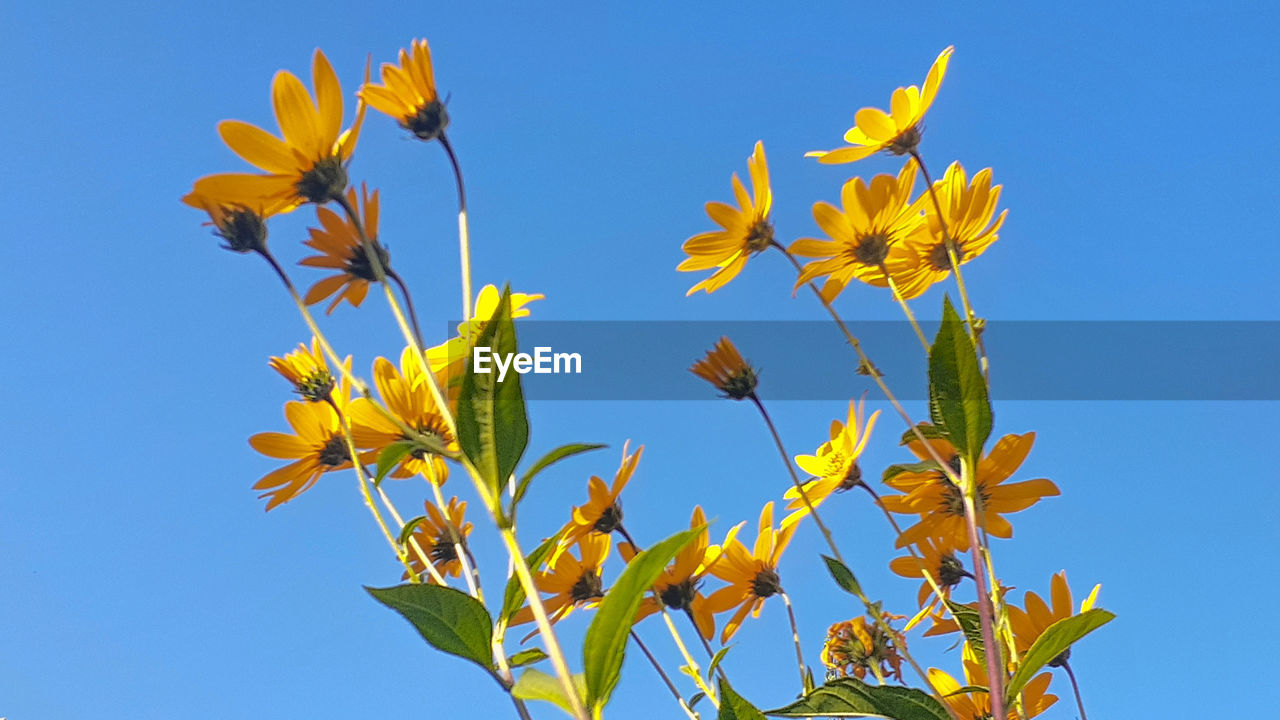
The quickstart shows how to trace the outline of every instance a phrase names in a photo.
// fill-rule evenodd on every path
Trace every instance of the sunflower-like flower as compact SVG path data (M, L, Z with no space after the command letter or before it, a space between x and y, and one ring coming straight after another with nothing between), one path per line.
M310 348L300 343L297 349L281 357L270 357L269 365L293 385L294 390L302 399L312 402L323 402L329 399L336 385L335 377L328 367L317 338L313 337Z
M400 125L420 139L428 141L438 138L444 133L449 121L444 103L440 101L436 88L429 46L425 38L412 41L411 50L400 49L399 64L383 63L380 70L382 85L366 83L360 91L360 96L368 105L398 121Z
M635 454L628 454L629 442L624 444L622 461L611 485L607 485L598 475L590 477L588 485L588 503L573 508L571 520L562 528L560 544L552 555L557 556L575 542L592 535L608 535L621 527L623 512L619 497L634 473L643 454L644 446L640 446Z
M985 667L977 658L967 642L963 650L963 662L965 681L963 685L946 672L936 668L930 668L928 672L930 684L948 705L954 715L962 720L988 720L992 717L989 693L984 690L962 691L967 688L986 686L987 678ZM1047 693L1052 675L1047 672L1036 676L1023 688L1020 694L1026 718L1035 718L1057 702L1058 696ZM1017 720L1022 717L1014 708L1007 708L1009 720Z
M357 227L351 219L326 207L319 207L316 213L322 227L309 229L309 239L304 244L322 253L301 259L300 264L305 266L336 269L341 272L316 282L306 293L305 302L310 306L337 294L325 312L330 313L345 299L354 307L359 307L366 297L370 284L378 281L364 243ZM378 241L379 195L377 189L370 194L363 185L359 205L354 187L348 189L345 195L347 200L360 216L365 233L373 247L384 273L390 266L389 254Z
M425 514L412 531L411 538L430 558L431 563L442 577L458 577L462 571L462 562L453 539L456 535L459 541L464 543L472 530L473 524L465 520L466 503L453 496L448 502L444 512L429 500L424 502ZM413 570L420 575L426 572L426 567L416 552L409 552L408 559Z
M323 473L351 468L352 460L335 406L345 412L349 395L349 390L344 382L331 396L334 407L328 403L292 401L285 405L285 416L294 431L293 435L275 432L258 433L248 440L255 450L270 457L295 461L266 475L253 486L255 490L266 491L259 497L268 499L266 510L270 510L293 499L313 486ZM359 462L366 463L375 457L375 452L361 452Z
M1020 654L1025 653L1047 628L1055 622L1068 618L1075 614L1071 590L1068 585L1065 571L1061 571L1053 576L1051 583L1050 606L1034 592L1027 591L1024 596L1023 610L1011 604L1007 606L1011 628L1013 632L1016 650ZM1081 603L1079 612L1084 613L1094 607L1100 586L1096 584L1089 596ZM1050 667L1061 667L1070 658L1069 648L1049 663Z
M699 590L702 581L720 557L719 549L709 547L709 535L705 515L701 507L697 505L693 512L690 523L690 529L701 529L698 535L677 554L672 564L668 565L653 586L654 594L645 597L635 618L636 623L659 611L664 607L690 614L703 638L709 639L713 636L715 627L714 615L707 606L707 599ZM627 540L618 544L619 550L628 564L634 558L636 551ZM740 526L730 529L729 539L735 538Z
M444 380L451 402L459 389L468 358L468 347L473 346L496 311L501 300L501 294L494 285L490 284L483 287L478 293L471 318L459 324L457 336L444 343L427 349L425 353L432 371ZM526 307L529 303L545 298L543 294L529 294L512 292L510 298L512 319L530 316L530 310Z
M570 614L574 608L595 608L604 596L604 591L601 570L610 550L610 536L593 534L581 537L577 544L581 558L575 556L571 551L562 553L548 561L547 570L537 573L533 582L540 592L552 594L543 601L550 622L554 624ZM526 606L517 611L512 617L510 624L514 626L533 621L534 617L530 608Z
M428 381L415 357L413 348L407 346L402 354L399 369L387 359L379 357L374 364L374 380L387 411L405 425L419 433L435 440L446 450L457 450L457 444L430 390ZM351 405L352 432L357 445L362 448L372 448L378 451L394 443L412 439L392 420L384 415L370 399L356 398ZM431 482L442 485L448 478L448 468L441 455L414 448L389 475L395 478L406 478L421 474Z
M1052 481L1044 478L1005 484L1026 459L1034 442L1035 432L1005 436L979 461L975 479L977 487L976 510L979 525L992 535L1006 539L1012 537L1013 528L1004 515L1029 508L1044 497L1060 495L1060 491ZM906 494L882 497L885 507L894 513L920 515L920 521L903 532L897 540L897 547L904 547L928 537L937 538L957 549L967 551L970 547L965 520L962 491L941 470L906 471L884 481L890 486ZM933 439L934 449L958 472L959 460L955 450L945 440ZM916 439L907 445L922 461L928 459L927 451Z
M922 90L914 85L905 88L899 87L893 92L889 113L874 107L863 108L855 114L855 125L846 132L844 140L851 145L830 151L815 151L806 153L806 157L815 157L823 164L838 164L854 162L883 150L899 155L911 153L917 148L923 134L922 121L932 103L943 80L954 48L948 46L935 60L928 73Z
M263 170L266 174L232 173L210 175L196 181L193 193L184 198L190 205L199 196L220 198L230 203L248 206L280 206L286 211L308 202L323 204L340 196L348 184L346 166L355 148L364 116L364 103L359 104L353 125L343 132L343 93L335 72L324 54L317 48L313 60L314 99L300 80L288 71L277 72L272 83L273 109L282 133L281 139L254 125L235 120L222 121L217 128L224 142L245 161Z
M729 398L739 400L752 396L758 382L758 372L744 359L728 337L721 337L710 351L690 368L691 372L710 383Z
M921 611L906 627L908 631L927 614L933 613L941 601L950 599L951 590L966 577L972 577L955 553L955 549L945 541L932 538L923 538L915 544L916 555L894 558L889 566L894 573L907 578L918 578L923 580L916 597ZM940 598L926 576L926 572L943 592Z
M901 660L892 636L884 631L877 623L867 621L866 617L857 617L852 619L833 624L828 631L821 656L824 664L828 669L828 678L854 676L863 680L869 671L874 675L894 678L902 683ZM901 616L886 615L885 619L900 618Z
M743 269L749 257L765 250L774 242L774 230L770 215L772 200L767 162L762 142L758 141L748 162L753 194L749 194L736 173L732 177L733 188L738 207L720 202L707 202L705 211L722 229L696 235L685 241L681 249L689 255L676 269L680 271L697 271L718 268L712 275L693 286L686 294L691 295L701 290L711 293L728 283Z
M784 527L797 523L808 514L810 505L815 508L834 493L848 491L863 483L861 470L858 461L866 446L879 414L878 410L867 417L864 399L857 402L850 401L846 424L833 419L829 431L830 440L819 447L813 455L797 455L794 460L800 468L816 478L803 484L804 495L808 498L809 506L797 488L791 487L783 495L789 502L785 509L793 511L782 523Z
M830 239L802 238L792 243L788 251L795 255L818 259L805 265L795 285L797 289L816 278L828 277L821 294L829 301L837 297L851 281L856 279L876 287L887 287L891 277L903 297L912 297L915 289L904 286L909 279L908 273L917 261L906 243L913 236L925 230L925 222L920 210L920 199L913 203L911 197L917 174L915 164L908 162L896 176L884 174L875 176L869 185L861 178L852 178L842 188L843 210L823 201L813 205L813 217Z
M250 205L222 200L206 194L193 192L182 198L185 203L205 211L211 220L205 224L214 226L214 235L224 240L223 248L238 253L258 252L267 255L267 219L281 211L285 207L278 203L266 205L259 201Z
M728 611L736 606L737 610L723 628L720 641L725 644L737 631L748 613L757 618L766 599L783 591L777 568L781 556L790 541L796 526L773 528L773 502L768 502L760 514L757 539L751 552L731 533L720 550L721 556L710 570L712 575L731 584L718 590L706 599L709 612L716 614Z
M907 240L907 245L916 256L916 261L905 274L904 285L916 291L914 297L932 285L947 278L952 269L945 238L950 236L958 263L964 264L980 256L998 237L998 231L1007 217L1007 209L996 218L995 213L1002 185L991 186L992 174L990 167L980 171L969 182L963 167L956 161L947 170L943 178L933 185L942 213L938 213L931 201L924 205L929 233L918 233Z

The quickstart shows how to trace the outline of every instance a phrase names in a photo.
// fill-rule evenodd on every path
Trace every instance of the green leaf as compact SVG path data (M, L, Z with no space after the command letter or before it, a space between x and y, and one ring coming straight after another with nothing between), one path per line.
M945 430L953 446L966 457L977 460L992 429L992 412L986 383L980 370L974 346L949 299L944 297L943 319L938 334L929 354L929 393L931 413L935 423Z
M587 699L591 710L595 715L606 705L619 677L629 633L644 595L653 585L674 556L697 536L704 529L700 527L678 533L635 556L628 564L601 602L587 631L584 641L584 673L586 677Z
M704 699L705 699L706 695L704 692L699 691L692 696L687 702L690 709L692 709L699 702Z
M985 663L985 650L981 630L981 617L977 609L968 605L948 600L944 600L947 607L959 626L963 634L970 645L980 663Z
M530 668L521 674L511 689L511 693L514 697L524 700L534 700L550 702L572 715L572 707L559 679L555 676L544 673L536 669ZM576 674L572 676L574 685L580 697L584 694L585 686L583 674Z
M1076 641L1115 618L1113 613L1099 608L1095 608L1056 622L1049 626L1035 641L1027 651L1006 689L1007 702L1010 702L1035 675L1040 670L1072 646Z
M463 379L456 418L459 445L481 477L492 496L496 497L514 471L527 445L529 430L520 376L513 368L509 368L503 380L499 382L499 371L493 362L489 363L489 372L476 372L469 357L467 369ZM499 305L476 342L476 347L487 347L494 358L511 358L517 351L517 341L510 308L510 287L504 289Z
M732 646L725 646L718 650L713 656L706 669L706 677L708 681L712 678L716 669L721 663Z
M378 456L374 481L375 486L379 486L385 476L399 464L414 448L414 443L410 441L397 441L384 448Z
M538 648L532 648L518 652L507 658L507 663L510 668L517 668L536 663L548 658L548 655L542 650Z
M408 543L410 537L417 526L427 520L426 516L417 516L406 522L399 533L398 542L402 545Z
M719 682L720 700L720 706L717 720L765 720L765 715L753 705L735 692L726 680L721 678Z
M883 472L882 477L882 481L886 483L899 475L906 473L922 473L939 470L940 466L934 461L930 460L922 461L923 462L890 465Z
M831 681L813 691L800 700L782 708L764 712L768 716L794 718L827 717L875 717L896 720L952 720L945 707L927 693L917 689L889 685L872 686L851 677Z
M483 604L463 592L444 586L425 584L406 584L387 588L365 588L376 600L399 613L413 625L427 642L440 651L469 660L492 672L492 621Z
M603 444L594 444L576 443L562 446L550 451L539 460L528 470L523 474L517 485L512 502L513 506L519 503L524 496L530 483L535 476L551 465L571 456L607 447Z
M921 422L916 425L915 430L909 429L902 434L900 441L900 446L906 446L913 442L917 441L916 431L926 440L935 439L947 439L947 435L944 429L935 424Z
M499 616L501 623L505 625L511 617L523 604L526 598L526 593L516 574L512 573L505 589L501 612ZM548 556L558 543L561 537L561 533L557 533L544 541L536 548L526 556L526 563L531 573L537 573Z
M841 588L853 595L862 598L863 594L859 584L852 572L846 565L839 560L822 554L822 558L826 564L828 570L835 581Z

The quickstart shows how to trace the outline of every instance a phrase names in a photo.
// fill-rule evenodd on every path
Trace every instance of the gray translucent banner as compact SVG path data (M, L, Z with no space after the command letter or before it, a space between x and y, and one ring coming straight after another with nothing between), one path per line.
M991 395L998 400L1280 400L1280 321L989 321L982 336L991 359ZM855 373L856 357L833 322L607 321L542 321L523 319L516 322L520 351L532 355L544 347L541 369L555 369L555 353L580 356L579 372L572 372L574 360L561 355L558 372L539 372L533 359L521 381L527 398L535 400L711 400L718 392L688 370L724 334L760 373L759 396L771 400L842 400L869 391L871 399L880 396L870 378ZM893 392L903 400L925 399L927 361L919 341L907 322L848 322ZM927 337L934 337L937 323L922 324Z

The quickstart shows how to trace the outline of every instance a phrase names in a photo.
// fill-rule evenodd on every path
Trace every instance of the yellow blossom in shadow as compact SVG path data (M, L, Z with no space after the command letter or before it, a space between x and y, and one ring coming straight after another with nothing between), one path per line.
M722 287L739 274L749 257L768 248L774 242L774 230L770 217L772 201L768 167L762 142L757 142L748 163L753 192L749 194L736 173L731 177L737 207L721 202L708 202L705 207L708 215L721 229L695 235L684 242L682 249L689 257L679 264L677 271L698 271L717 268L712 275L693 286L686 294L691 295L701 290L711 293Z
M749 397L753 394L758 382L757 372L743 357L728 337L721 337L710 351L690 368L691 372L710 383L729 398L739 400Z
M965 682L962 686L949 674L937 668L929 668L928 673L930 684L944 700L955 715L962 720L988 720L992 717L989 693L982 691L960 692L964 687L985 687L988 681L985 666L978 661L971 648L966 642L963 652ZM1052 675L1047 672L1036 676L1024 687L1020 694L1027 718L1035 718L1057 702L1058 696L1047 693ZM1007 709L1009 720L1017 720L1022 717L1011 706Z
M328 367L317 338L313 337L310 348L300 343L297 349L281 357L270 357L269 365L293 385L294 391L305 400L312 402L320 402L328 400L336 386L336 379Z
M465 520L466 502L451 497L444 512L429 500L424 502L425 515L412 532L411 537L429 557L432 564L440 575L446 577L459 577L462 571L462 562L453 539L455 533L460 542L465 542L473 528L473 524ZM408 553L409 562L414 571L420 575L426 572L426 567L415 550ZM403 577L408 578L407 572Z
M551 594L549 598L544 599L544 608L552 625L567 616L576 608L595 608L604 595L601 571L610 549L610 536L600 534L590 534L581 537L577 545L581 557L575 557L572 551L562 553L548 562L548 569L537 573L533 582L540 592ZM516 612L509 623L513 626L534 621L532 611L527 605Z
M909 630L927 613L932 613L941 601L950 599L951 590L966 577L972 577L956 554L956 550L946 540L925 537L915 544L917 555L894 558L889 566L894 573L907 578L918 578L922 580L917 596L917 602L922 611L905 629ZM938 597L929 581L925 579L926 571L942 591L942 597Z
M846 424L833 419L829 431L830 440L818 448L814 455L795 456L796 465L817 479L805 482L802 487L810 505L816 508L834 493L849 491L863 482L858 460L865 448L880 411L866 416L864 399L857 402L850 401ZM783 497L790 501L785 509L793 511L782 523L783 528L798 523L810 512L799 490L793 486L787 489Z
M449 120L444 104L440 101L435 83L429 46L425 38L412 41L411 50L400 49L399 64L383 63L380 70L382 85L365 83L359 95L368 105L398 121L401 126L423 140L428 141L437 138L446 130Z
M620 495L631 479L642 457L644 446L640 446L633 455L628 452L629 442L624 445L622 461L610 486L598 476L591 476L588 483L588 501L584 504L573 508L571 520L562 529L560 542L553 554L553 559L574 543L590 535L608 535L621 526L623 516Z
M326 207L319 207L316 213L322 227L309 229L309 238L304 244L322 254L307 257L299 262L303 266L335 269L341 272L316 282L308 291L304 299L309 306L337 294L325 313L330 313L345 299L354 307L359 307L366 297L371 283L376 282L377 278L357 228L350 218ZM362 225L385 272L389 267L389 255L378 241L379 207L379 194L376 189L371 195L363 185L359 205L354 186L346 191L346 197L361 218Z
M249 204L235 202L200 193L192 192L182 198L183 202L191 206L205 211L211 220L205 224L214 226L214 234L225 242L223 248L239 253L258 252L265 255L267 251L267 219L285 210L285 205L278 203L267 204L260 201Z
M796 527L792 525L775 530L773 526L773 502L768 502L760 514L757 538L750 552L732 531L720 550L722 557L709 569L712 575L731 584L714 592L707 600L708 609L715 615L738 607L723 629L720 642L726 643L737 631L748 613L757 618L766 599L783 591L777 569L780 558L790 541Z

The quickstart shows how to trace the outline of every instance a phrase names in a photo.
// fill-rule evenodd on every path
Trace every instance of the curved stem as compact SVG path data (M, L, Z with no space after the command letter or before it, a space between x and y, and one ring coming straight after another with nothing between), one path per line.
M802 689L807 689L808 681L807 670L801 645L797 622L793 607L788 594L784 591L779 590L779 594L782 598L787 611L789 621L792 633L792 638L794 643L800 676Z
M472 294L469 234L467 206L462 172L455 152L446 135L442 133L439 138L441 144L448 156L454 172L457 189L459 209L458 213L459 243L463 300L463 322L470 320L472 315Z
M682 695L655 657L641 640L634 630L630 630L630 637L642 651L663 681L686 715L692 720L698 720L698 717L687 704Z
M1064 660L1062 666L1068 675L1077 703L1080 714L1080 720L1087 720L1087 715L1084 708L1082 698L1076 678L1068 660Z
M699 688L718 710L720 701L703 679L700 667L689 651L665 606L660 611L671 635ZM724 677L722 670L720 677Z
M407 308L412 328L419 344L425 346L421 329L416 313L415 307L406 284L398 273L390 268L386 268L387 277L391 278L399 287Z
M909 545L906 548L920 570L924 578L939 599L946 598L940 585L913 546ZM900 536L903 531L892 514L884 505L880 497L873 488L864 482L859 484L872 498L874 503L879 507L896 534ZM943 607L950 613L950 609L944 603Z

